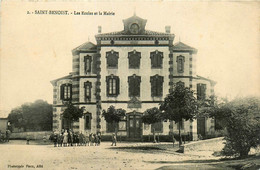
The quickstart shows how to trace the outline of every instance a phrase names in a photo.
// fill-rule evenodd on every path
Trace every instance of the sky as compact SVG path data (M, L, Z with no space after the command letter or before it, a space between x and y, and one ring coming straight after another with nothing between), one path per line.
M164 32L166 24L171 26L171 33L175 34L174 44L179 41L198 49L197 58L197 74L202 76L211 78L217 82L215 90L217 96L231 98L253 95L260 96L260 3L256 2L170 2L163 1L153 2L121 2L117 1L91 2L55 2L51 1L37 2L1 1L1 13L0 42L1 46L0 57L0 117L7 116L10 110L27 102L33 102L38 99L42 99L52 104L52 86L50 81L69 74L72 70L72 55L71 50L80 45L88 41L96 43L95 36L98 30L98 25L102 26L102 33L123 30L123 24L122 20L132 16L135 10L138 16L147 20L146 29L155 31ZM70 15L44 15L32 14L36 10L68 10ZM74 11L106 12L113 12L115 15L106 16L102 15L73 15Z

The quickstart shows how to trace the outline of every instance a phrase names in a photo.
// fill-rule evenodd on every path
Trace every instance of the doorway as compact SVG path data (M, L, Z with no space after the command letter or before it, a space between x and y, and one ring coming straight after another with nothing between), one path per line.
M139 113L129 113L127 117L128 121L127 120L128 124L128 138L131 139L135 140L137 139L141 139L142 135L142 127L141 114Z

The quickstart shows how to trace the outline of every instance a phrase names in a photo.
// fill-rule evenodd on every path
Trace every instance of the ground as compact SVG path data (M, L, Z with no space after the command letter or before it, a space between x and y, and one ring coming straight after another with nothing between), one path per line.
M205 149L195 150L184 154L176 152L179 149L177 145L173 148L171 143L161 143L157 144L149 143L118 143L117 147L111 147L109 142L104 142L99 146L62 147L54 147L51 145L41 143L33 141L30 142L30 145L25 145L26 141L11 141L8 143L0 144L0 170L11 169L45 169L49 170L54 169L62 170L71 169L118 169L179 169L242 169L248 166L255 169L260 168L259 156L253 156L243 160L236 160L220 161L219 158L211 154L222 149L223 143L221 142L217 144L212 144Z

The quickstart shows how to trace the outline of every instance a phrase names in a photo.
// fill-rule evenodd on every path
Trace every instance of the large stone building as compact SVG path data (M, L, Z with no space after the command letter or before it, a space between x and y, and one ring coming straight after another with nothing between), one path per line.
M64 102L71 101L76 106L85 107L85 112L83 117L77 122L73 122L73 130L91 133L101 132L103 136L110 135L114 132L113 126L105 121L101 114L102 110L107 108L112 105L116 108L124 108L127 112L127 116L122 118L118 125L119 129L118 134L123 138L130 140L138 140L144 138L152 133L151 126L155 126L156 131L162 136L168 136L173 133L177 134L179 125L172 122L163 122L152 125L143 124L141 120L141 115L146 109L159 106L159 104L164 98L173 88L176 83L182 83L184 86L189 87L196 92L198 99L203 99L208 97L214 93L214 88L215 82L209 79L196 75L196 58L197 50L181 42L173 44L175 34L171 34L170 27L166 25L164 33L160 32L150 31L146 29L146 20L135 15L127 19L123 20L124 30L116 32L106 33L101 33L101 27L97 28L99 33L95 36L96 40L96 44L89 42L83 44L72 50L72 55L73 67L72 73L64 77L51 81L53 88L53 130L60 130L66 128L70 128L66 123L61 114L65 109ZM186 121L181 124L182 133L191 135L194 141L197 139L197 134L206 135L214 132L214 121L204 118L200 118L193 121Z

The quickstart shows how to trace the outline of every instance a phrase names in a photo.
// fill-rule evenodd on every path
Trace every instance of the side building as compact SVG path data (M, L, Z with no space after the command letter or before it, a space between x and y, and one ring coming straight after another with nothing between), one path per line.
M99 34L96 35L96 44L87 42L72 50L72 62L73 60L72 72L67 76L51 81L53 88L53 130L58 130L71 128L75 131L80 131L88 133L92 133L101 132L103 136L110 136L115 130L113 125L106 122L101 115L102 109L106 109L112 105L116 108L124 108L127 112L126 117L122 117L118 125L119 132L118 133L123 140L138 140L147 139L149 135L153 135L151 126L155 126L156 133L166 137L172 134L178 133L178 126L181 126L183 136L187 135L195 141L199 134L205 136L214 132L214 121L204 118L199 118L193 121L183 121L180 125L173 122L162 122L152 125L142 124L141 117L145 110L154 107L158 107L160 103L178 82L189 88L197 92L198 99L204 99L214 94L214 88L215 82L209 79L196 75L196 58L197 50L181 42L173 44L174 38L174 34L170 34L170 26L165 26L165 33L146 30L146 20L135 15L127 19L123 20L124 30L116 32L106 33L101 33L101 27L99 27ZM78 122L74 122L72 126L67 123L67 120L62 117L62 113L65 109L64 103L71 102L76 106L86 108L84 115Z

